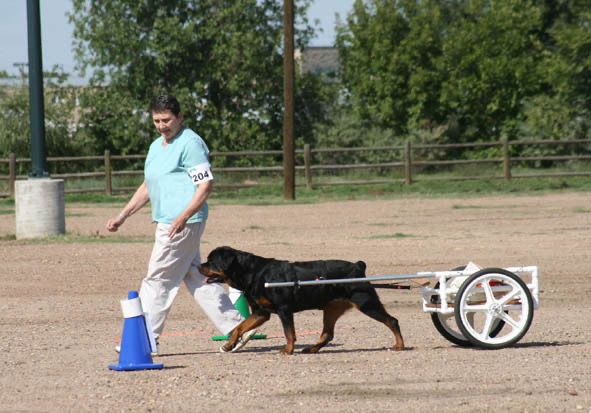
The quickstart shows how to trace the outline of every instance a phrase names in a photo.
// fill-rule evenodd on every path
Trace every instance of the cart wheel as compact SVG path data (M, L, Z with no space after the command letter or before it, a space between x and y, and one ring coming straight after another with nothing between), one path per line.
M466 339L456 324L454 313L447 314L436 312L430 314L433 323L436 329L445 339L454 344L463 347L471 347L475 345L472 342ZM501 330L505 324L502 319L495 320L495 325L491 332L491 337L495 337ZM432 303L439 303L439 296L433 296L431 300ZM453 271L463 271L466 266L462 266L451 269ZM440 286L438 281L434 288L436 289ZM471 314L469 317L472 318Z
M456 323L465 338L470 341L473 345L487 349L499 349L515 343L525 335L531 324L533 316L533 299L530 291L524 281L513 273L501 268L487 268L474 273L464 281L456 296L454 313ZM498 332L496 324L500 319L504 324Z
M445 314L436 312L431 314L431 318L434 325L437 331L446 339L450 342L456 345L463 347L471 347L474 345L464 337L457 327L455 321L454 314Z

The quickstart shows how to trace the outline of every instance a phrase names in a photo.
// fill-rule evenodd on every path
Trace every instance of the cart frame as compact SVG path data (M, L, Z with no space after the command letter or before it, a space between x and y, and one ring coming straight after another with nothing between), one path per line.
M297 288L329 284L344 284L383 281L412 281L418 279L428 279L435 282L434 286L429 285L421 287L422 304L423 311L431 314L432 321L440 334L449 341L457 345L465 347L475 346L487 349L497 349L506 347L515 343L523 337L531 325L534 311L539 308L539 272L537 266L515 266L504 268L491 268L477 269L464 267L449 271L428 271L411 274L396 274L343 279L328 279L321 277L315 280L309 280L269 283L265 283L266 288L292 287Z

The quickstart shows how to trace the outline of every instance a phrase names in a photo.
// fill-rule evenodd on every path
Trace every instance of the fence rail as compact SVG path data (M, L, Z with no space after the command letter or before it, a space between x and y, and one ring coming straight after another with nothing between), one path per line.
M303 173L305 183L296 184L310 188L314 186L402 183L409 185L419 181L450 181L496 179L565 177L584 176L591 176L591 172L582 171L574 172L550 172L542 170L535 173L514 173L511 168L514 164L526 162L558 162L591 160L591 155L584 153L577 153L569 155L525 156L510 156L511 147L570 145L591 145L591 140L579 139L575 140L529 140L442 144L412 144L408 141L404 145L373 147L343 148L311 148L308 144L302 149L296 149L296 153L301 159L300 165L296 164L296 171ZM113 177L132 176L143 176L143 170L115 170L112 165L112 161L144 161L147 155L111 155L108 150L101 156L87 156L47 157L47 163L70 162L101 162L101 169L92 172L60 173L51 174L51 178L67 179L99 179L104 181L104 186L96 188L66 188L65 193L102 192L111 195L116 192L134 191L135 187L113 187ZM267 166L245 167L215 167L215 159L219 157L270 156L281 157L284 152L280 150L262 150L264 151L211 152L215 170L218 176L235 173L263 173L267 172L280 173L283 169L279 161ZM443 167L468 164L481 165L500 165L499 171L489 175L446 176L418 176L418 171L431 167ZM351 179L339 181L313 181L314 172L349 171L364 169L396 170L401 177L366 179ZM386 162L338 163L313 163L314 155L357 154L363 152L373 152L390 153L398 156L395 160ZM426 155L439 151L453 149L484 149L487 148L500 148L502 157L478 159L431 159ZM0 168L6 170L5 164L8 164L8 174L0 174L0 181L8 181L7 192L0 192L0 197L14 197L15 180L27 179L27 175L17 175L19 165L31 164L31 158L18 158L12 153L7 159L0 159ZM228 188L242 188L272 184L248 181L240 183L217 183L215 187Z

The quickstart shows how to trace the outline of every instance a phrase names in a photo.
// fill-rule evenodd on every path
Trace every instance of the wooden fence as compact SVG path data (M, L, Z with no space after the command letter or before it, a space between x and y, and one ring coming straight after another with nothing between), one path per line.
M513 165L526 162L558 162L591 160L591 155L579 154L543 156L510 156L512 145L535 146L578 145L579 147L591 144L591 140L532 140L485 142L479 143L426 145L406 143L397 146L345 148L322 148L312 149L308 144L302 149L296 149L296 171L304 181L296 185L310 189L314 186L343 185L360 185L393 183L410 184L420 181L446 180L475 180L552 177L591 176L591 172L584 171L562 172L549 172L539 169L534 173L519 174L512 171ZM143 176L143 169L115 170L112 166L113 161L125 160L143 162L145 155L112 155L106 150L103 156L61 157L47 157L47 163L72 162L100 162L103 166L94 172L62 173L53 173L50 177L58 179L91 179L105 181L103 186L96 188L66 188L65 193L102 192L111 195L116 192L131 192L137 187L113 187L113 177L122 176ZM245 167L215 167L215 161L218 157L271 156L279 160L283 152L279 150L262 151L211 152L216 178L235 173L271 173L282 174L283 168L280 160L269 166ZM347 153L354 153L369 152L389 153L396 155L393 161L344 164L313 163L314 157L321 158L323 154L333 155ZM314 175L321 171L352 171L364 169L369 170L373 169L397 171L397 177L365 179L361 180L348 179L338 180L313 180ZM455 166L468 164L483 165L498 167L492 175L481 174L469 176L426 174L417 174L426 168ZM27 179L26 175L17 175L18 164L30 164L31 160L27 158L18 158L11 153L8 159L0 159L0 169L5 170L8 163L8 174L0 175L0 181L8 181L7 191L0 193L2 197L14 197L14 182L19 179ZM495 148L503 155L497 158L444 160L432 158L429 154L452 150L483 150L489 148ZM239 188L274 184L257 182L225 183L221 182L215 187L228 188Z

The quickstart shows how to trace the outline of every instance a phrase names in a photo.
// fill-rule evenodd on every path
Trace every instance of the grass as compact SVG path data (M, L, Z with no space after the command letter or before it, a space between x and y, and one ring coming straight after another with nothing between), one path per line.
M5 235L0 237L0 241L14 241L18 245L31 245L53 243L63 244L80 243L153 243L153 237L126 237L122 236L114 237L108 237L98 234L84 235L77 233L67 233L63 235L54 235L42 238L16 240L16 234L11 234Z
M496 179L472 181L420 181L407 185L397 183L353 185L317 186L310 190L298 185L296 189L296 200L284 200L282 185L277 178L273 180L274 184L240 189L232 189L216 188L209 201L211 205L237 204L244 205L278 205L309 204L334 201L353 200L397 199L412 197L429 197L434 198L453 197L470 198L493 195L522 195L536 193L550 193L560 191L591 191L591 180L587 177L559 177L555 178L530 178L506 180ZM152 238L106 237L97 234L85 235L68 233L63 235L36 240L17 240L14 234L0 236L0 241L14 241L20 244L37 244L49 241L59 243L152 243ZM109 207L119 207L127 202L132 194L119 194L111 197L101 193L77 194L65 194L66 204L86 204L90 207L94 204L102 204ZM14 214L15 203L13 199L0 198L0 215ZM411 234L396 233L390 234L376 235L370 238L377 239L400 238L415 237ZM485 207L460 204L456 204L451 207L457 209ZM575 213L591 213L591 208L576 208ZM243 231L265 229L257 226L247 226ZM339 176L328 179L343 181L348 177ZM84 216L84 213L68 213L68 216ZM365 177L354 176L358 179L368 179Z
M411 238L415 237L415 235L409 234L400 233L396 233L394 234L383 234L371 236L370 235L369 239L394 239Z
M352 200L392 199L416 196L425 197L440 197L457 196L469 198L487 195L541 193L567 190L572 191L591 191L591 180L586 177L570 177L568 178L535 178L506 180L452 181L421 181L408 185L394 183L390 184L380 184L319 186L310 190L300 187L296 187L296 201L291 201L283 199L283 188L279 185L228 190L222 189L216 189L210 199L212 204L235 204L258 205L290 204L295 203L314 203L327 201Z
M509 181L502 179L490 179L463 181L428 180L429 178L446 176L451 178L469 175L471 169L437 174L416 174L414 183L410 185L399 183L381 183L357 185L327 185L336 182L364 179L380 179L384 177L369 174L333 175L319 175L314 177L313 189L306 189L302 178L298 176L295 200L285 200L283 194L283 184L280 177L261 177L256 180L260 185L255 187L232 189L216 186L210 198L210 204L274 205L309 204L329 201L391 199L410 197L478 197L486 195L521 194L563 191L591 191L591 179L587 177L523 178L515 178ZM131 193L108 196L102 193L86 193L66 194L65 199L68 204L74 203L111 204L115 207L127 202L131 198ZM0 199L0 214L9 214L14 207L14 199ZM531 170L522 172L535 172ZM457 206L460 208L469 206Z
M264 230L264 228L260 226L256 225L251 225L243 229L242 230L242 231L251 230Z
M109 203L117 204L127 202L131 196L131 194L127 195L115 195L109 196L105 194L91 193L87 194L81 193L75 194L65 194L65 201L68 203L92 203L111 204Z
M452 209L481 209L486 208L486 206L482 206L464 205L457 205L457 204L452 206Z
M469 205L454 204L451 209L489 209L493 208L496 209L503 208L501 209L515 208L518 206L514 205L503 205L499 206L497 205L493 206L483 205Z

